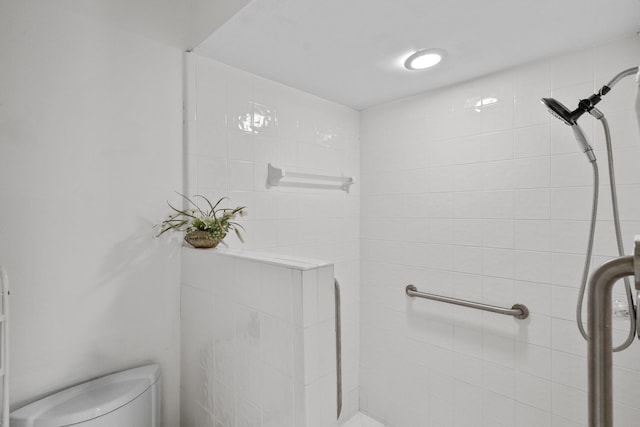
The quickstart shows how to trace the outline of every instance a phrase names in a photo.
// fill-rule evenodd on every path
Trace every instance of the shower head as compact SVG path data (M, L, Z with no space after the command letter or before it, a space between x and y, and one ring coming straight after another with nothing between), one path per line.
M592 162L596 160L593 150L586 138L583 131L577 123L577 119L586 111L579 108L572 112L568 108L558 101L552 98L542 98L541 101L547 108L550 113L555 117L559 119L572 128L575 137L582 150L587 156L590 162Z
M613 86L619 82L623 78L627 76L636 75L636 80L640 87L640 67L632 67L617 74L609 83L605 85L598 91L587 98L579 100L577 108L573 111L569 109L564 105L558 101L552 98L542 98L541 102L546 106L550 113L570 126L576 125L577 121L584 113L591 112L597 104L601 101L602 97L610 92ZM640 93L636 99L637 106L640 105ZM600 112L596 112L595 116Z
M568 108L558 101L553 98L542 98L541 101L547 108L550 113L555 117L561 120L566 124L570 126L574 125L576 123L572 113Z

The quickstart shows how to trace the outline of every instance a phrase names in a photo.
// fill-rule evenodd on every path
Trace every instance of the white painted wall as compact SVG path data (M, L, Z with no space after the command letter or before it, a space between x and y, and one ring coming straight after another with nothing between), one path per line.
M190 194L202 194L213 200L229 195L231 206L248 206L248 217L241 219L246 228L246 242L243 246L233 235L227 239L231 247L320 259L334 263L336 276L342 285L343 316L344 418L358 410L359 226L360 185L359 180L359 112L193 54L187 54L187 63L187 121L186 191ZM267 187L267 166L269 162L293 171L354 176L357 180L348 194L337 188ZM260 115L267 119L262 127L252 125Z
M489 426L493 427L584 426L586 422L586 343L578 334L574 313L587 238L591 200L591 168L568 127L549 115L538 99L551 96L572 107L619 72L640 62L640 42L633 38L518 68L448 88L366 110L362 114L362 167L361 408L392 427L439 426ZM632 107L635 94L634 81L630 77L619 84L599 105L612 126L624 243L629 252L635 234L640 233L640 142ZM640 345L636 342L628 351L614 356L616 426L635 426L639 417ZM606 174L603 132L588 115L581 120L600 160L602 186L594 262L596 266L616 253ZM532 317L525 321L424 300L410 300L403 292L409 282L420 290L509 307L516 302L527 304ZM616 321L616 341L620 343L626 324Z
M54 2L13 1L0 3L0 260L7 269L12 284L11 334L12 404L14 408L60 388L103 374L151 361L162 364L164 424L169 427L178 426L179 346L179 257L175 246L153 238L151 227L166 211L165 200L181 187L182 113L181 52L97 21L61 11Z

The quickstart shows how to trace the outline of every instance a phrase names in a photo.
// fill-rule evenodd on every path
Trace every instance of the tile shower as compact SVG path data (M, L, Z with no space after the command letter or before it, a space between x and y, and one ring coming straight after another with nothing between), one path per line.
M229 195L233 204L250 206L247 245L232 242L230 247L323 259L335 264L335 274L343 284L344 421L360 410L388 426L578 427L586 425L586 345L578 333L573 314L587 236L591 177L587 162L577 149L569 128L551 118L538 99L551 96L569 103L587 95L622 69L640 63L640 43L634 38L531 64L458 85L358 112L189 53L186 57L186 192ZM624 241L628 251L632 236L640 230L640 168L640 146L632 108L634 85L629 78L600 105L612 126ZM621 426L632 426L640 416L640 396L633 386L640 383L638 343L614 357L616 417ZM302 188L270 188L265 184L268 162L311 172L344 172L357 178L350 193ZM498 305L526 304L532 312L526 321L405 297L404 288L410 282L420 290ZM593 266L616 255L607 189L602 187ZM586 118L587 132L599 158L604 159L602 130ZM617 338L625 334L623 322L615 323ZM217 418L221 427L235 424Z
M578 148L568 127L550 116L538 99L550 95L571 105L640 60L640 43L634 38L529 65L364 111L361 129L362 168L360 389L362 410L392 426L584 426L586 422L586 344L578 332L574 313L588 233L592 176L589 164ZM633 112L634 82L630 77L613 97L599 104L611 122L625 247L628 252L640 227L640 140ZM614 356L616 426L636 426L640 411L640 350L637 342L629 349ZM524 321L423 300L409 300L402 291L411 282L420 290L498 305L527 304L532 316ZM617 255L607 182L603 178L593 265ZM602 168L606 164L602 131L592 118L584 118L589 140L593 142ZM615 321L616 343L626 336L626 322Z

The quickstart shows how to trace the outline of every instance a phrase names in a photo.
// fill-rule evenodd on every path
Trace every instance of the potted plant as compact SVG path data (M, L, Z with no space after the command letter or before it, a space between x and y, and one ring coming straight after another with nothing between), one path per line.
M214 205L205 197L201 195L193 196L205 201L208 209L202 209L192 200L188 197L180 194L188 203L190 207L185 209L178 209L168 203L169 207L174 211L167 219L157 226L160 230L156 237L161 235L170 230L186 232L184 239L192 246L196 248L213 248L223 241L229 231L233 230L241 242L245 243L239 229L245 229L235 221L237 216L245 216L247 207L225 208L219 208L220 203L227 198L222 196Z

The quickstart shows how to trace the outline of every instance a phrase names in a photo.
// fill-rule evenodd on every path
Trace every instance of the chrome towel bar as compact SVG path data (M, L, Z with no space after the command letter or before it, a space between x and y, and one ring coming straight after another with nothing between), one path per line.
M421 292L420 293L414 285L410 284L405 287L406 294L411 297L415 297L433 300L485 311L512 316L518 319L526 319L529 315L529 310L524 304L515 304L510 308L506 308L480 303L459 299L443 296Z

